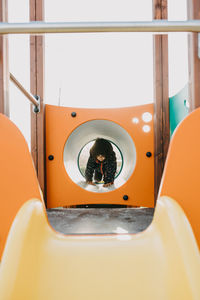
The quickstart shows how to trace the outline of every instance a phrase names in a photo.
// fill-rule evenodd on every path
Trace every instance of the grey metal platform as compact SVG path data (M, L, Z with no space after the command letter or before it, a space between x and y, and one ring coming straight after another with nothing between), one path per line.
M152 221L154 212L154 208L60 208L58 209L48 209L47 212L48 218L51 225L56 231L66 234L97 234L120 233L135 233L140 232L147 228Z

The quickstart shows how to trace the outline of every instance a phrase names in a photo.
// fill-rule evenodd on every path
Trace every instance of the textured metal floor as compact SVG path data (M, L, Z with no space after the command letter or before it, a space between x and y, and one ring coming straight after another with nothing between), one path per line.
M61 208L59 209L48 209L47 212L48 218L51 225L56 231L66 234L95 234L118 233L136 233L142 231L147 228L150 224L153 218L154 208Z

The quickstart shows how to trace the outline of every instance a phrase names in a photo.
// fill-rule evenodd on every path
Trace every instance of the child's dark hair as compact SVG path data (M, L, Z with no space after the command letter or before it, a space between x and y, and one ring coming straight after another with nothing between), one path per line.
M112 145L108 140L101 138L97 138L94 144L90 150L90 154L95 160L97 156L100 155L104 156L105 158L109 158L109 157L113 151L113 149Z

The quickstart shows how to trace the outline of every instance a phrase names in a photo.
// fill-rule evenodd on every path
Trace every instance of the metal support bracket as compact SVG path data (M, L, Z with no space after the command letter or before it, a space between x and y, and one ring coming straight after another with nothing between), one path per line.
M38 105L33 105L33 112L35 113L39 113L40 111L40 96L36 95L34 95L34 96L38 103Z

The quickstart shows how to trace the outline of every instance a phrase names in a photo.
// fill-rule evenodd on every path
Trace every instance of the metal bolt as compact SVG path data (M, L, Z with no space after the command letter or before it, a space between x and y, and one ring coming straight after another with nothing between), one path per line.
M76 112L72 112L71 115L72 117L76 117L77 113L76 115Z
M151 157L152 155L152 153L151 152L147 152L146 155L147 157Z
M38 106L35 106L34 108L34 112L37 113L39 112L39 110Z
M126 202L128 199L128 195L124 195L123 198Z
M51 162L54 158L54 156L53 155L49 155L48 158Z

